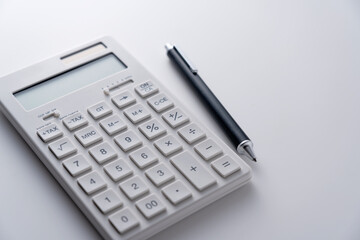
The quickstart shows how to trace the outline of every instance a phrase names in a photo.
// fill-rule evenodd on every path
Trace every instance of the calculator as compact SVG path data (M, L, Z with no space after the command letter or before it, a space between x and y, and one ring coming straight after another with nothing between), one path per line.
M0 103L1 110L15 128L104 239L146 239L233 191L248 182L251 177L251 169L239 156L201 122L167 89L122 47L109 37L104 37L1 78Z

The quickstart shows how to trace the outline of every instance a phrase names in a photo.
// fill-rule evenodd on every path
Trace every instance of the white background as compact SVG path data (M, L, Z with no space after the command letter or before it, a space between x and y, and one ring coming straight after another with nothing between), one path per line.
M259 162L251 165L254 175L251 183L158 234L153 239L303 239L360 239L360 142L360 3L356 0L336 0L268 1L263 0L229 1L99 1L14 1L0 0L0 75L4 75L86 42L102 35L111 35L193 110L201 120L227 141L220 129L170 62L163 47L165 42L178 43L198 67L202 77L254 142ZM0 116L0 239L102 239L1 113Z

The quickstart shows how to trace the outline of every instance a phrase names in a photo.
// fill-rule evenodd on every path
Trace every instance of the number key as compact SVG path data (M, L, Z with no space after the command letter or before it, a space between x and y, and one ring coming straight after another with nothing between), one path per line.
M101 164L107 161L116 157L117 155L117 154L113 148L107 143L103 143L101 144L96 146L89 150L90 155L100 164Z
M111 223L116 229L120 234L124 234L126 232L139 225L139 222L135 217L132 212L128 209L124 209L118 212L117 212L109 217L109 220Z
M125 152L126 152L142 144L142 142L136 134L132 131L127 131L129 132L126 132L117 136L114 140L121 149Z
M137 202L136 201L136 206L141 213L148 219L150 219L163 212L166 211L166 207L164 205L159 199L156 195L153 194L149 196Z
M158 160L154 153L147 147L144 147L136 151L129 155L130 159L141 169L146 167L157 161L159 161Z
M101 211L101 212L105 214L116 208L120 207L122 204L122 203L120 199L113 190L110 189L106 191L97 195L93 198L93 201L96 205Z
M63 166L67 169L72 176L75 177L88 170L91 169L91 166L85 158L81 155L78 155L76 156L66 160L63 162Z
M175 177L173 173L165 166L166 165L162 163L146 171L145 174L154 184L158 187L167 182L171 180Z
M130 200L133 200L142 195L143 195L149 191L149 189L141 179L137 176L134 177L120 184L120 187L121 189Z
M101 189L106 187L107 185L101 176L96 172L92 172L78 179L78 183L85 192L89 195Z
M133 172L126 163L122 160L117 160L115 161L110 163L106 165L105 164L104 170L110 177L113 181L118 181L123 178L132 174Z

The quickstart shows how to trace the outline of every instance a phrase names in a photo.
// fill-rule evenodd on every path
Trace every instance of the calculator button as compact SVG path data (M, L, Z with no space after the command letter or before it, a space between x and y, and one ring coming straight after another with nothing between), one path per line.
M56 124L50 124L50 125L37 131L38 136L40 137L43 142L48 142L59 137L63 135L63 133L58 127Z
M85 125L88 124L88 120L86 119L82 113L77 113L75 114L70 116L63 119L63 123L69 131L72 131Z
M170 160L173 165L196 187L199 191L201 191L212 185L216 183L216 179L188 152L184 152L174 157Z
M97 142L102 140L102 136L99 133L93 126L89 126L75 133L75 136L78 141L84 146L82 147L87 147Z
M155 138L167 132L166 131L166 130L161 123L160 123L155 119L153 119L139 126L139 130L150 140Z
M111 223L120 234L123 234L139 225L139 222L129 209L124 209L118 212L117 212L109 217L109 220Z
M162 192L167 199L169 199L172 204L176 205L185 200L191 197L192 195L190 191L182 182L178 181L177 181L161 190L163 191Z
M49 148L54 155L59 159L65 158L66 157L76 152L77 150L71 141L67 138L64 138L62 139L50 144L49 147Z
M102 117L112 113L112 109L104 102L101 102L89 108L88 109L88 113L96 120Z
M152 194L152 195L149 196L137 202L136 201L136 206L141 213L148 219L150 219L166 211L166 207L165 206L160 200L157 196Z
M101 176L96 172L92 172L88 174L79 178L78 181L78 183L85 192L89 195L101 189L106 187L107 185Z
M116 182L123 178L132 174L133 172L126 163L122 160L117 160L115 161L110 163L104 166L104 170L109 176L112 180Z
M229 156L225 156L211 163L211 166L224 178L225 178L236 172L240 170L240 165L230 157Z
M154 167L153 167L145 172L145 174L153 183L155 185L158 187L167 182L175 178L174 174L162 163L158 165Z
M120 109L125 107L135 102L136 102L136 100L135 98L128 90L117 95L112 98L112 102Z
M129 155L130 159L141 169L146 167L158 161L158 160L155 154L147 147L144 147L134 152Z
M124 111L125 116L133 123L135 124L144 120L145 119L149 118L151 115L149 111L142 105L140 103L129 108Z
M220 147L211 139L207 139L207 140L199 144L194 147L195 151L205 160L209 160L222 153L222 151Z
M154 142L155 147L165 156L169 156L169 155L178 151L182 149L182 147L181 145L176 138L170 135L167 136Z
M189 119L183 112L183 111L178 108L176 108L172 110L163 114L162 117L172 128L175 128L189 121Z
M173 106L174 106L174 104L165 94L161 93L151 98L147 101L150 106L158 113L163 111Z
M105 131L108 135L113 135L127 128L126 124L121 120L119 116L115 115L113 115L99 122L100 125Z
M71 158L64 161L63 164L64 166L73 177L75 177L81 174L82 173L87 171L91 169L91 166L85 158L81 155L77 155L77 156Z
M91 156L95 159L97 163L101 164L107 161L116 157L117 157L117 154L113 148L107 143L103 143L99 145L90 149L89 152Z
M133 200L146 193L149 192L149 189L141 179L137 176L136 176L120 184L120 187L121 189L130 200Z
M114 138L114 140L121 149L125 152L126 152L138 146L142 145L142 142L136 134L132 131L128 131L126 132L121 134Z
M191 144L205 137L205 133L195 124L193 123L179 130L178 133L188 144Z
M135 91L143 98L153 94L157 92L158 92L158 88L150 81L146 81L148 82L145 82L136 87L135 86Z
M104 192L97 195L93 198L93 201L97 207L101 210L101 212L105 214L119 207L123 204L119 197L113 190L109 189Z

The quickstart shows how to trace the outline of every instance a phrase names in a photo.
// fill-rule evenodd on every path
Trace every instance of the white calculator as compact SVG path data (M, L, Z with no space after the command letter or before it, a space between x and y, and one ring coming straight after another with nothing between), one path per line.
M219 138L215 135L187 109L156 79L138 62L111 38L105 37L1 78L0 99L1 110L76 204L87 217L104 239L146 239L238 188L250 180L251 170L247 164Z

